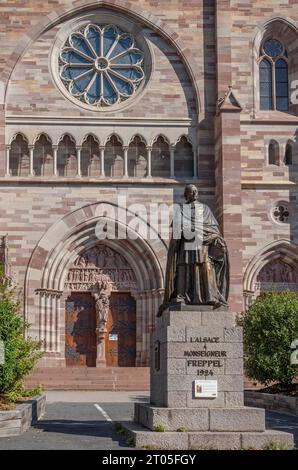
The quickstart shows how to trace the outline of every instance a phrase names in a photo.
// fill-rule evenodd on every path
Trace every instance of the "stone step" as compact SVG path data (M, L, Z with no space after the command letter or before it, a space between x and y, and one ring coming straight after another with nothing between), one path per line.
M154 431L156 425L163 425L166 431L176 431L181 428L187 428L188 431L212 431L217 432L252 431L254 432L265 431L265 409L248 407L222 408L162 408L142 403L135 403L134 421Z
M256 432L250 431L226 432L214 431L180 432L160 432L152 431L136 423L126 421L118 423L124 428L127 437L131 437L136 448L143 449L156 449L160 450L164 449L191 450L251 450L253 449L262 450L274 445L287 449L293 449L294 446L293 435L289 433L272 430L260 431Z
M134 391L136 390L145 391L149 390L150 385L149 374L149 368L134 367L120 368L69 367L63 368L36 368L30 376L26 380L26 386L32 388L40 384L47 390L105 390Z

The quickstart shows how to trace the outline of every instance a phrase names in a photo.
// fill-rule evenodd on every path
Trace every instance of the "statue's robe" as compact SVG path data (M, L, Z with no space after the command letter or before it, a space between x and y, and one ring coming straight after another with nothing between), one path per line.
M201 212L204 221L198 225L191 215L190 223L193 231L198 233L202 240L202 244L195 249L189 249L190 245L190 238L185 238L182 230L178 239L172 238L170 242L167 262L164 300L159 313L170 305L181 302L193 305L212 305L216 307L227 304L229 289L229 264L226 244L219 231L218 224L210 208L206 205L196 201L191 204L193 214L195 210Z

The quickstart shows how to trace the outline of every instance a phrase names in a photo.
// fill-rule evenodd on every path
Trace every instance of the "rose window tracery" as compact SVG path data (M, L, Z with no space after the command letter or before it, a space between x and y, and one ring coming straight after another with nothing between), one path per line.
M130 34L124 32L114 25L101 25L89 24L79 30L70 34L60 53L59 62L59 69L60 77L66 88L72 96L89 105L96 107L109 106L120 103L133 96L145 77L144 70L144 53L137 47L134 37Z

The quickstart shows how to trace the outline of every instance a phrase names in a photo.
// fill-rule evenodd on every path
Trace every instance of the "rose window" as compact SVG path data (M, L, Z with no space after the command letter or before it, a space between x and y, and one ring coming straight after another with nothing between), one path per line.
M290 216L290 212L289 208L286 204L282 203L279 203L274 207L273 212L273 216L276 221L278 222L287 223Z
M124 101L133 95L145 78L143 65L144 55L138 48L132 35L125 33L113 25L97 26L99 25L90 24L80 30L71 34L60 52L60 76L67 90L75 97L86 104L99 107L112 105Z

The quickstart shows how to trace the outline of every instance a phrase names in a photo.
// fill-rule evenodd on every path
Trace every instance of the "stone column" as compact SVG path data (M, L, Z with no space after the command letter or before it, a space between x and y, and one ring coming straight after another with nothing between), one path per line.
M45 315L44 319L45 329L45 350L46 352L51 351L51 297L50 293L46 291L45 294Z
M39 340L43 342L42 346L42 350L44 351L46 350L45 339L45 323L44 319L45 315L45 292L40 290L39 295Z
M8 145L6 147L6 169L5 176L10 176L10 155L11 147L12 146Z
M215 121L215 132L216 146L215 165L216 195L217 215L221 225L221 230L227 244L229 254L230 266L230 289L229 304L232 310L236 311L241 311L243 307L243 262L242 255L243 251L242 230L242 201L241 178L240 123L240 116L241 108L237 106L231 106L228 99L219 106L217 115Z
M124 177L128 177L128 146L124 146L123 148L124 154Z
M43 343L43 350L46 352L60 352L59 333L59 317L60 299L63 292L54 290L41 289L39 292L39 338Z
M34 176L34 164L33 160L34 156L34 146L32 145L30 145L28 146L29 150L29 176Z
M101 176L104 177L105 175L105 166L104 168L105 160L105 148L104 146L100 146L99 149L100 149L100 153L101 169Z
M151 146L147 146L147 177L150 178L152 177L152 148Z
M58 147L59 146L55 145L53 147L53 176L57 176L57 172L58 156Z
M81 171L81 152L82 148L81 146L77 146L76 148L77 154L77 176L80 177L82 176Z
M229 304L232 310L238 312L243 310L243 257L242 222L242 199L241 176L241 158L240 135L240 115L241 109L231 89L220 103L215 120L215 138L216 142L215 149L215 171L216 191L216 201L217 217L220 222L222 234L227 244L229 254L230 266L230 289Z
M196 179L198 175L197 166L198 168L198 163L199 147L194 146L193 149L193 177Z
M240 115L242 108L232 88L232 66L231 37L229 33L232 27L231 0L224 2L216 2L216 19L217 29L216 33L217 43L217 89L218 103L215 121L215 170L216 192L216 214L221 226L221 230L228 247L230 263L230 290L229 303L231 310L236 312L243 311L243 255L242 222L241 156Z
M176 145L172 144L170 146L170 176L171 178L175 178L175 169L174 165L175 155L175 146Z

